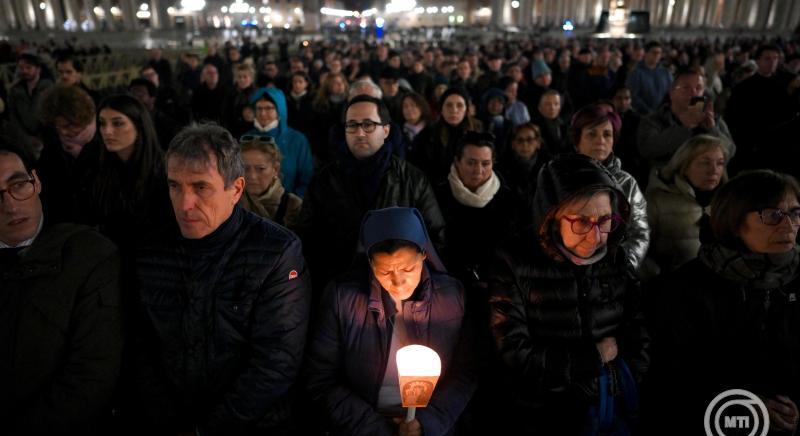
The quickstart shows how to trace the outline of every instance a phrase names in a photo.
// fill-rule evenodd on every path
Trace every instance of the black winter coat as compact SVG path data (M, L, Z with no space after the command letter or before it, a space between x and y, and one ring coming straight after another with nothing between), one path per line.
M286 229L244 210L237 206L230 218L211 234L199 240L167 240L159 245L141 250L138 260L141 300L144 318L138 343L137 384L140 391L144 425L151 425L146 431L171 432L192 430L197 426L204 434L247 435L286 425L286 395L298 375L306 335L310 298L309 279L298 238Z
M315 288L321 291L330 279L346 271L354 258L362 219L366 211L395 206L418 208L424 218L426 227L433 243L440 248L443 244L445 223L430 183L420 170L403 160L392 155L388 169L381 179L375 203L366 205L355 178L346 177L342 162L336 161L322 168L312 181L304 199L297 230L303 238L307 257L312 268Z
M777 395L785 395L800 406L800 301L800 277L776 289L756 289L738 284L722 277L696 258L673 272L653 280L646 293L654 298L648 318L652 321L653 343L653 367L648 380L650 387L644 406L649 412L647 434L671 434L704 435L703 418L706 408L715 396L729 389L745 389L759 396L773 398Z
M12 264L0 261L0 379L0 417L4 435L50 435L101 434L98 422L104 412L110 412L111 399L119 374L122 357L123 341L118 251L112 243L88 227L71 224L57 224L44 228L18 261Z
M393 435L394 431L383 416L375 411L389 356L393 325L388 319L395 311L392 300L366 267L352 275L333 282L327 288L321 308L318 325L308 353L307 388L312 400L326 418L329 429L333 434L350 435ZM464 292L460 283L448 275L432 272L426 267L415 294L403 304L402 316L412 343L428 346L439 354L442 364L442 373L428 407L418 409L416 415L426 436L448 435L471 397L476 384L475 363L471 350L471 337L466 331Z

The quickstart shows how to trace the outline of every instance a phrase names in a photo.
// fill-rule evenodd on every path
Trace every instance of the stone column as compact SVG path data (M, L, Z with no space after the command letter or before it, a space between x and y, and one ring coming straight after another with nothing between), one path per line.
M500 29L503 24L503 0L491 0L491 17L490 24L493 29Z
M126 31L135 30L138 28L138 20L135 15L136 11L138 11L138 5L134 5L134 0L121 0L119 7L122 13L124 28Z
M315 32L320 30L321 26L321 13L320 15L321 4L320 0L309 0L303 2L302 6L304 15L304 23L303 30L309 32Z

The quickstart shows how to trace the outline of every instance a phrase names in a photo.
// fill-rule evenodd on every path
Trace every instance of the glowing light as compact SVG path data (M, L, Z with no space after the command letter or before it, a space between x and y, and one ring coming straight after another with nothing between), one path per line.
M438 12L438 7L434 6L426 8L426 12L429 14L434 14Z
M280 23L283 19L283 18L280 14L276 13L274 14L272 14L272 20L278 23Z
M148 19L151 17L151 13L149 11L145 11L139 10L141 11L137 11L136 16L137 18L142 19Z
M105 17L105 11L102 7L98 6L97 6L93 8L93 11L96 16L101 19Z
M39 5L39 7L41 10L45 10L47 8L47 4L43 2L42 1Z
M414 13L418 14L422 14L425 13L425 8L423 7L417 7L414 9Z
M226 6L222 6L220 9L220 11L224 14L228 12L228 7Z
M149 9L149 5L146 3L142 3L139 8L140 11L148 11Z
M367 23L365 19L361 19L360 24L359 23L360 28L365 29L367 27Z
M455 16L451 15L448 18L449 23L451 23L451 24L455 22L456 18Z
M172 8L171 6L167 8L167 13L170 15L174 15L178 12L177 11L173 6Z
M574 25L572 21L570 20L565 20L564 24L562 25L562 29L565 31L573 31L574 29Z
M396 353L398 374L401 376L421 376L419 377L431 376L438 377L441 372L441 361L437 353L433 350L427 347L420 345L409 345L399 349Z
M274 28L273 27L273 26L270 22L268 25L267 23L267 28L270 29Z
M511 7L515 9L519 8L520 4L519 1L515 0L513 0L511 3Z
M482 7L477 11L476 15L480 17L487 17L491 16L491 9L488 7Z
M302 9L299 7L295 7L293 11L295 14L299 15L303 13Z
M349 26L352 24L352 21L348 19L346 21L345 19L345 23L348 27Z
M283 26L283 28L288 30L289 28L290 30L290 25L289 23L285 23Z
M324 15L336 16L341 17L350 17L354 16L353 11L323 7L319 11Z
M344 30L346 26L347 25L343 22L340 22L339 24L339 28L342 30Z
M262 6L262 7L259 8L259 13L264 14L268 13L267 12L267 8Z
M309 42L308 40L304 40L302 43L303 47L307 47L309 46Z
M249 7L248 12L252 14L256 12L256 8L254 7Z
M464 22L464 16L462 15L458 15L456 20L458 24L460 24Z
M242 0L237 0L229 6L228 11L231 13L247 13L250 9L250 5Z
M385 12L388 14L400 12L405 12L410 11L415 9L416 4L416 0L393 0L385 6Z
M118 7L114 6L113 5L110 9L111 14L115 16L121 16L121 11Z
M361 16L366 17L368 17L376 14L377 13L377 9L376 8L372 8L366 10L361 13Z
M188 11L192 12L196 12L201 11L205 8L206 4L205 0L181 0L181 8Z
M385 21L382 17L378 17L375 19L375 23L376 27L381 28L383 28Z

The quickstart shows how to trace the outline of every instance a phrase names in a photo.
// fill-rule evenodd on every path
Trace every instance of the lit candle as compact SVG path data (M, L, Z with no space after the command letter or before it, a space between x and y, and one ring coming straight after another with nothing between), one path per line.
M416 407L427 407L441 372L441 361L437 353L430 348L420 345L409 345L397 350L397 364L399 379L399 383L403 407L407 407L406 423L414 420Z

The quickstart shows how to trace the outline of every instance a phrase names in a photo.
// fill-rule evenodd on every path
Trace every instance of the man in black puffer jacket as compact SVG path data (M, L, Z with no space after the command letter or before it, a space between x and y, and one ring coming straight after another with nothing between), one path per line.
M419 169L392 155L392 151L384 143L390 132L390 118L388 110L382 101L371 96L361 95L355 97L347 103L345 129L347 147L341 150L339 158L321 169L312 181L304 199L297 230L303 238L309 262L313 271L314 290L320 293L329 280L346 270L355 255L361 221L366 211L394 206L413 207L421 212L434 244L441 248L444 241L444 221L432 188L426 177Z
M236 205L244 189L244 169L238 145L226 130L213 124L185 128L172 142L167 155L167 173L171 199L181 235L165 238L157 245L142 250L138 260L143 322L139 327L137 385L141 392L141 423L148 434L191 432L232 435L283 434L291 432L287 397L301 363L307 327L310 293L308 278L298 238L286 229L241 209Z

